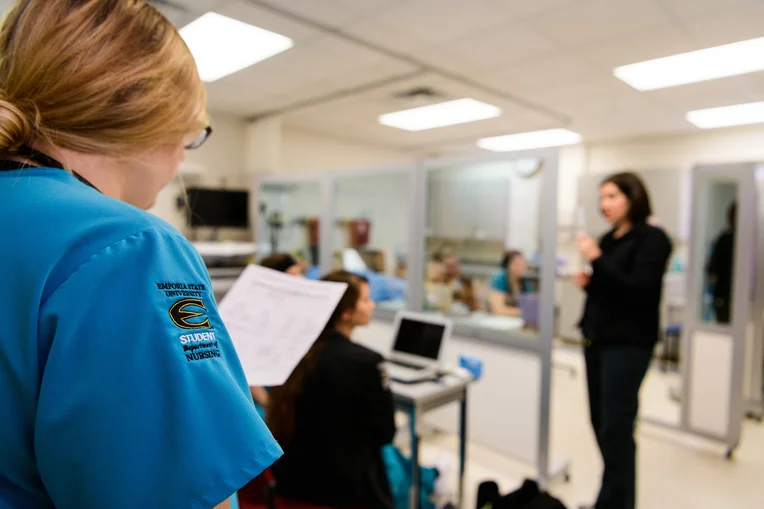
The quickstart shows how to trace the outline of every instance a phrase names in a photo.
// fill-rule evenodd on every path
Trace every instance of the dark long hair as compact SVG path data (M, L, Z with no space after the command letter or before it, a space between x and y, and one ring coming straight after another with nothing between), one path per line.
M281 272L286 272L291 267L298 264L297 260L287 253L273 253L263 259L260 263L261 266Z
M641 178L632 172L621 172L609 176L601 182L600 187L608 183L614 184L628 198L630 205L628 215L628 219L633 223L644 223L652 214L652 209L651 202L647 188Z
M344 313L355 309L361 294L362 285L369 283L365 277L342 270L336 270L323 277L321 281L341 282L347 284L347 288L321 334L294 370L284 385L272 388L267 411L267 424L274 437L283 445L289 444L294 434L295 428L295 412L297 399L302 392L306 381L315 368L325 346L326 340L337 327Z
M517 256L522 256L522 253L518 250L509 250L504 253L502 258L501 265L502 270L508 273L509 269L508 267Z

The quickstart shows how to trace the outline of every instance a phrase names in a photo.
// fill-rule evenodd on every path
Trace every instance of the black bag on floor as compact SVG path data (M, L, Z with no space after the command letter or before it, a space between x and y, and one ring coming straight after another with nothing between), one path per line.
M478 489L478 509L485 509L489 508L494 509L566 509L562 502L547 493L541 491L535 481L530 480L526 480L520 489L503 497L498 494L498 488L494 482L486 482L481 484Z
M497 483L492 481L482 482L478 487L476 509L488 509L494 505L501 497Z

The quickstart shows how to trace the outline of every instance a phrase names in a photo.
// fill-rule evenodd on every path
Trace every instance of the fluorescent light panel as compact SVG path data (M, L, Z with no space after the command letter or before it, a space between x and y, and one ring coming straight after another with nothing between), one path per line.
M577 144L583 139L580 134L564 129L551 129L546 130L530 132L485 138L478 140L477 145L481 148L497 152L507 152L559 146Z
M378 120L381 124L409 131L418 131L465 123L497 117L501 115L501 108L469 98L464 98L381 115Z
M697 110L688 112L686 116L687 120L697 127L705 129L755 124L760 123L764 123L764 102L751 103Z
M244 69L293 47L293 41L288 37L212 12L208 12L180 30L181 35L195 58L201 79L206 82L213 82Z
M653 90L755 72L764 70L764 37L762 37L666 57L618 67L614 71L614 75L634 88L641 91Z

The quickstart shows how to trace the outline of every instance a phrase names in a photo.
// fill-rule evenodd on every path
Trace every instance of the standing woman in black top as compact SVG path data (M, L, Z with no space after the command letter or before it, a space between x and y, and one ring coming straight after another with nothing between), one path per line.
M604 461L604 472L596 509L634 509L636 496L636 446L634 438L634 427L638 409L638 394L659 336L660 306L664 275L672 249L671 243L664 231L646 222L652 213L648 192L640 178L631 173L619 173L605 179L600 186L600 210L613 229L603 236L599 243L585 233L578 236L578 248L583 257L591 263L591 276L581 273L576 276L576 284L587 292L587 299L580 326L585 340L585 355L591 419L598 445Z

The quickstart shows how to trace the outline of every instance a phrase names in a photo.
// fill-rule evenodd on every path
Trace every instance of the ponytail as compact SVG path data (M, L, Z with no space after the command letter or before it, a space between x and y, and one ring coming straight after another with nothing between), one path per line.
M34 120L30 121L30 116L15 104L3 97L2 91L0 91L0 154L11 153L15 151L23 145L29 143L35 135L36 125L39 121L39 113L34 107Z

